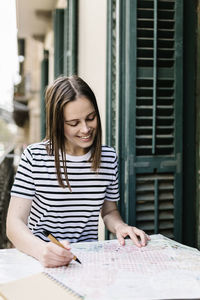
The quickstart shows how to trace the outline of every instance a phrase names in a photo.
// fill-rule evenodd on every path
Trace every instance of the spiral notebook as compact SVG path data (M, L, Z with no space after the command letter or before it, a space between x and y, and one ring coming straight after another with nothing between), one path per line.
M52 277L48 274L44 272L40 272L25 278L23 278L5 283L0 284L0 300L40 300L48 299L49 300L53 300L57 299L62 300L77 300L84 299L84 297L80 295L71 289L57 281Z

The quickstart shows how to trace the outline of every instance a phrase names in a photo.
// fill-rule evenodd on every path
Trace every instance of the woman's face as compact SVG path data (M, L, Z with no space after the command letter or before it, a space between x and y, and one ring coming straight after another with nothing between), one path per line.
M66 152L71 155L81 155L85 154L92 145L96 135L97 127L97 117L95 109L92 103L86 97L80 97L75 100L68 102L65 106L63 111L64 119L64 133L66 140L65 144L66 146Z

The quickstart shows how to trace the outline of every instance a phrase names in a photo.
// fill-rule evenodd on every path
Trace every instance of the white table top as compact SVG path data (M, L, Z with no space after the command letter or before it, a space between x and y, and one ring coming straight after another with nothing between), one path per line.
M44 268L42 266L37 260L21 252L16 249L0 249L0 283L2 283L21 278L31 275L38 272L43 271Z

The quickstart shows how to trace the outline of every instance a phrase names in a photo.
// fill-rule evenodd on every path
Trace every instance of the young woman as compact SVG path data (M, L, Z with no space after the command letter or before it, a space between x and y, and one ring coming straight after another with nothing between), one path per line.
M129 236L138 247L145 246L149 238L143 231L124 223L119 214L116 203L119 199L117 157L113 148L101 145L101 123L95 95L87 83L77 76L70 77L59 77L46 89L46 137L44 141L30 145L23 152L11 192L11 199L7 219L7 235L16 248L36 258L46 267L52 267L66 265L72 260L73 255L70 251L70 242L93 241L98 240L98 221L100 212L107 229L116 235L121 245L125 244L124 237ZM48 231L64 244L64 249L49 241L44 234L44 230Z

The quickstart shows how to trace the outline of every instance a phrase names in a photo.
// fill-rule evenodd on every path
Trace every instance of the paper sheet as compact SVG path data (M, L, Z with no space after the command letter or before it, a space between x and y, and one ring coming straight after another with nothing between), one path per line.
M84 296L86 300L108 300L112 299L116 300L127 299L125 300L140 299L153 299L200 298L200 251L175 242L160 235L153 235L150 242L146 247L140 248L136 247L130 240L126 240L126 246L119 246L118 241L116 240L88 243L80 243L72 245L72 252L79 258L82 263L81 265L73 261L68 267L55 268L45 269L45 271L59 281L75 290Z

